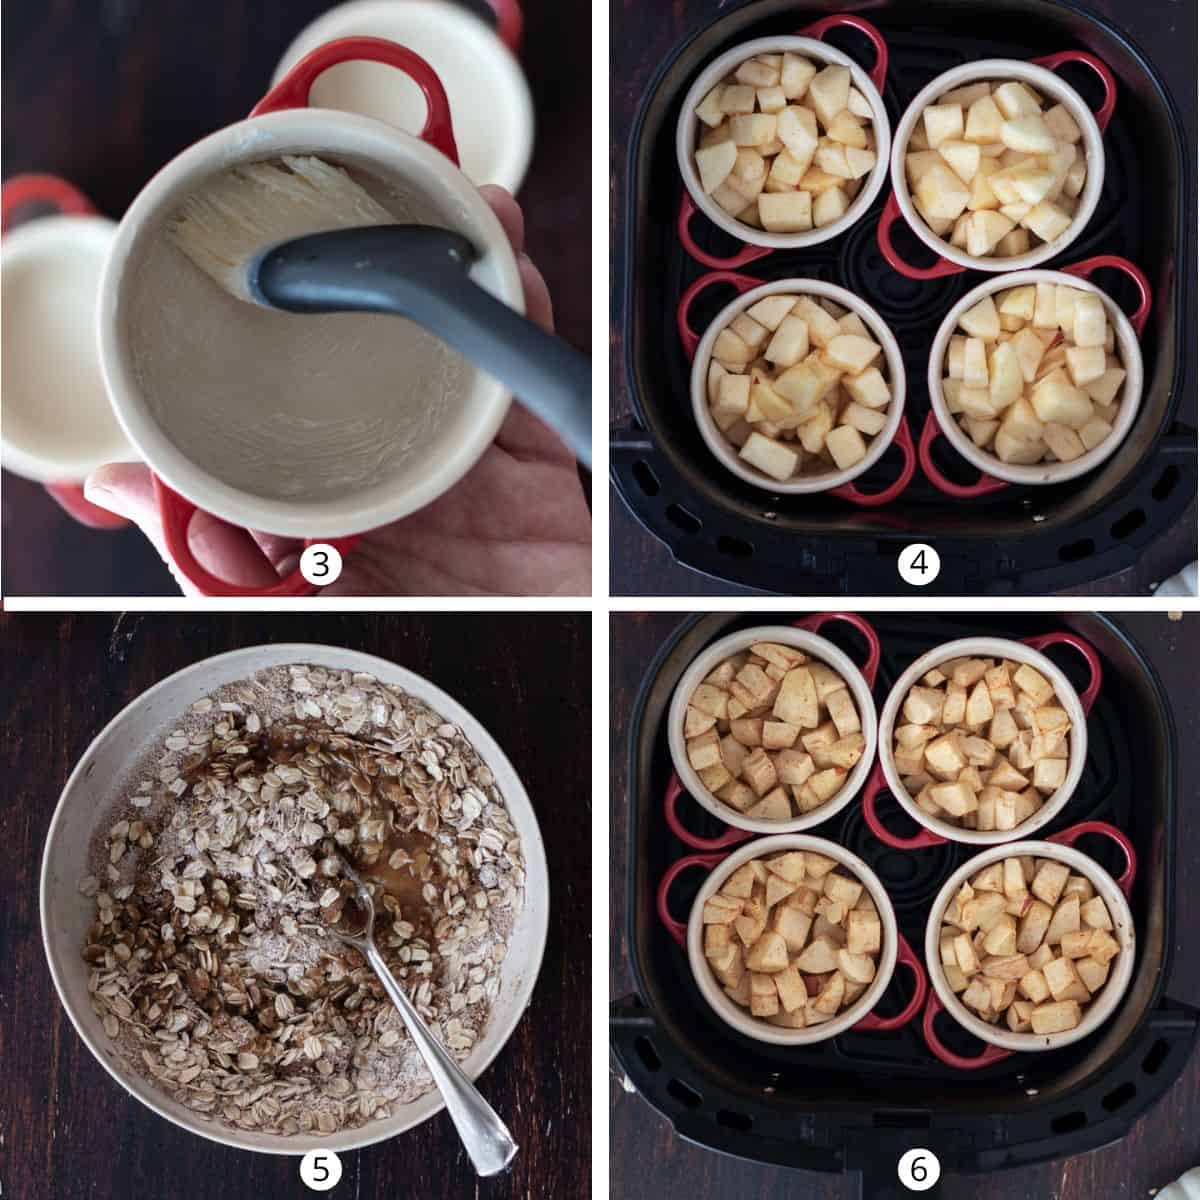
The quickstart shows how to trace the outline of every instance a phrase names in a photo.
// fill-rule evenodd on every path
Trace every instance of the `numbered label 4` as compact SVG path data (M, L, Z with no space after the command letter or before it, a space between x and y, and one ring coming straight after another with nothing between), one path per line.
M930 584L937 578L940 572L940 556L932 546L922 543L912 543L903 549L898 558L898 571L903 581L911 586L920 587Z

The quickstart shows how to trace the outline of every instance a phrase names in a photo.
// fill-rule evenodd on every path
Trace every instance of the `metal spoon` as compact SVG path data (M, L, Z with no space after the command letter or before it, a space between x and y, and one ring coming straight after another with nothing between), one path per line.
M510 1165L519 1148L500 1118L429 1029L387 966L374 941L375 906L370 890L350 866L342 860L343 873L356 887L355 900L366 918L361 933L350 935L332 923L328 929L342 942L358 950L374 970L401 1017L442 1095L446 1107L477 1173L484 1177L499 1174Z

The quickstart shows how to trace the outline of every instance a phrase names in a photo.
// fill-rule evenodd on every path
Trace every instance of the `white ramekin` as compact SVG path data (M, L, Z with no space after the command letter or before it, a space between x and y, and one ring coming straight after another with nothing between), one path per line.
M947 879L932 905L926 929L925 954L928 976L943 1007L961 1025L984 1042L1012 1051L1043 1051L1061 1048L1090 1035L1111 1016L1121 1000L1132 977L1135 958L1135 937L1133 917L1125 896L1111 876L1092 859L1072 847L1039 840L1030 840L990 848L967 861ZM1093 999L1076 1029L1053 1034L1014 1033L1003 1025L991 1025L972 1013L955 995L945 977L940 958L941 918L953 897L967 879L981 869L1003 859L1024 854L1058 861L1089 880L1106 903L1114 924L1113 935L1122 948L1098 997Z
M116 223L100 215L52 215L27 222L5 232L2 245L3 306L5 310L3 468L39 483L81 482L95 468L113 461L135 461L137 457L111 410L96 352L95 313L101 272L115 236ZM99 434L84 449L76 435L66 444L50 435L77 405L86 402ZM69 281L75 284L90 265L94 270L94 286L85 292L63 289L64 271L74 271ZM72 400L65 403L57 392L72 391ZM41 413L26 415L35 406Z
M946 643L918 658L899 678L889 694L880 713L878 735L879 761L892 795L913 820L925 828L950 841L982 845L994 845L1030 835L1050 822L1065 806L1079 783L1087 756L1087 717L1078 694L1065 675L1046 655L1021 642L991 637L969 637ZM1032 666L1053 685L1058 701L1071 717L1067 776L1062 786L1045 799L1037 813L1011 831L982 831L963 828L924 812L906 790L895 764L893 752L894 730L909 690L930 670L951 659L964 657L1005 658Z
M369 674L422 700L461 729L492 772L522 843L526 876L525 897L501 971L501 986L490 1022L462 1067L472 1079L482 1073L504 1046L527 1007L539 972L547 934L549 894L545 852L533 806L514 768L487 730L460 704L424 678L380 658L338 647L314 644L278 644L243 648L200 661L166 678L129 704L97 735L67 780L50 825L42 862L40 901L43 941L52 978L68 1016L91 1053L125 1090L159 1115L195 1134L239 1149L278 1154L302 1154L317 1148L343 1152L379 1142L412 1128L439 1112L444 1105L436 1089L401 1107L390 1118L338 1133L289 1136L231 1129L180 1104L123 1063L89 1003L89 967L80 954L94 914L94 901L79 894L78 883L88 872L89 847L121 785L143 756L190 705L220 687L271 667L299 662Z
M826 1040L850 1028L870 1013L883 994L894 973L898 954L898 928L892 904L880 880L862 859L834 842L811 836L786 834L751 841L733 852L711 871L694 900L687 925L686 946L690 969L705 1000L725 1023L744 1035L760 1041L786 1046L807 1045ZM853 1003L832 1019L812 1027L792 1030L753 1016L727 996L704 956L703 906L736 869L748 861L784 851L806 850L829 856L845 868L868 890L878 912L882 928L881 948L873 981Z
M430 420L430 397L420 389L404 388L404 359L378 362L379 377L395 381L390 403L414 429L410 441L390 446L387 462L360 484L345 483L344 464L327 452L328 428L311 433L312 420L279 410L269 378L287 365L260 361L251 366L263 380L262 399L253 411L232 410L216 388L202 412L170 395L148 395L141 383L141 361L175 354L180 372L208 370L208 363L234 351L228 346L142 344L151 336L132 327L131 311L147 288L162 289L164 225L182 201L214 175L241 163L269 160L287 154L313 154L354 169L434 215L431 219L466 235L481 252L470 276L516 311L525 309L515 255L498 219L471 182L438 148L378 120L333 110L303 107L254 116L209 135L174 158L149 181L122 218L102 279L98 315L101 364L112 405L130 441L153 471L184 499L234 525L291 537L345 537L395 521L432 502L461 479L491 444L510 407L511 397L504 385L477 368L466 367L458 385ZM178 307L237 305L191 267L176 250L178 262ZM329 409L365 427L385 416L383 388L371 400L338 391L337 380L329 380ZM225 470L223 456L235 445L242 460L259 463L253 486ZM315 485L299 489L295 478L307 471ZM202 421L221 435L196 433ZM236 331L232 317L221 329ZM292 318L321 322L338 318ZM249 344L237 353L254 353Z
M990 272L1010 272L1037 266L1063 252L1085 230L1099 202L1105 171L1105 155L1102 135L1094 115L1076 91L1052 71L1027 61L1004 59L988 59L964 64L939 75L920 91L904 113L897 128L891 152L891 179L896 200L904 219L915 235L939 256L965 268ZM948 92L983 80L999 82L1016 81L1028 83L1042 95L1064 105L1080 129L1087 165L1087 179L1068 230L1051 242L1039 244L1025 254L1009 257L974 257L935 235L913 206L904 165L910 138L926 107Z
M491 26L462 5L436 0L403 3L396 0L350 0L323 13L297 35L282 56L272 82L278 82L302 57L323 43L346 37L383 37L410 48L426 59L437 71L447 90L464 173L476 184L497 184L516 194L524 179L534 146L534 113L530 88L518 60ZM425 111L419 92L407 79L375 63L349 62L330 69L313 86L313 103L322 107L359 113L416 134Z
M684 98L676 129L676 154L684 184L698 208L718 227L747 244L771 248L802 248L825 242L845 232L865 215L885 183L891 146L891 129L884 102L868 76L851 58L822 41L803 37L765 37L739 44L712 61L697 78ZM841 219L819 229L796 233L771 233L746 224L727 213L703 191L694 160L697 138L696 107L712 88L745 61L759 54L793 52L821 64L845 66L851 70L852 83L871 105L877 160Z
M708 326L697 347L693 360L690 380L693 415L705 443L722 465L748 483L776 494L809 494L834 489L862 475L878 462L895 438L904 414L906 379L902 354L895 336L874 309L859 297L843 288L817 280L795 278L765 284L731 300ZM883 350L892 397L885 426L872 440L864 458L850 468L783 481L773 480L744 461L716 424L710 412L707 393L707 374L714 344L721 330L735 317L765 296L792 292L826 298L854 312L861 318Z
M984 473L1011 483L1039 485L1065 482L1092 470L1115 452L1129 432L1138 413L1143 391L1144 367L1138 338L1127 316L1107 294L1090 281L1071 274L1043 269L1020 271L989 279L968 293L951 309L939 328L932 347L928 369L928 388L932 409L943 433L957 452ZM995 455L976 446L947 408L942 386L949 343L961 316L986 296L1024 285L1040 283L1064 285L1098 295L1113 326L1116 348L1126 372L1113 432L1102 442L1071 462L1046 462L1029 465L1004 463Z
M673 764L687 792L703 807L726 824L758 833L773 834L796 833L824 822L845 807L861 789L872 766L877 740L877 717L872 692L858 667L836 645L819 635L791 626L763 626L731 633L706 648L688 667L675 688L668 715L668 739ZM774 642L797 648L836 671L847 684L857 707L865 743L863 755L850 771L841 790L812 812L784 821L750 818L715 797L704 785L688 760L683 724L688 701L696 686L724 659L748 649L754 642Z

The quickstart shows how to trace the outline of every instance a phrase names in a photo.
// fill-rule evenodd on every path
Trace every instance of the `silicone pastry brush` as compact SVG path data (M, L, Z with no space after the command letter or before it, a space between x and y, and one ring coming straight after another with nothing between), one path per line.
M500 382L562 438L582 463L591 468L591 365L585 357L490 294L470 278L469 269L479 256L469 238L436 226L396 223L394 217L344 171L312 156L285 156L281 165L262 163L235 167L186 200L169 224L169 233L182 252L229 293L245 301L292 313L372 312L399 315L416 322Z
M344 858L340 860L341 871L348 881L344 902L336 922L326 922L330 932L341 941L359 951L375 973L395 1007L435 1082L457 1131L477 1173L484 1177L498 1174L508 1168L518 1152L518 1146L504 1123L428 1027L387 965L376 944L374 932L376 910L372 892Z

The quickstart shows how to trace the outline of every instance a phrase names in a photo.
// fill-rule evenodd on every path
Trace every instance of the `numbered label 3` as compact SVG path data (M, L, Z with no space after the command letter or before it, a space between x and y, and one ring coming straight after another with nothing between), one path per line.
M306 548L301 555L299 565L301 573L307 582L316 586L324 586L335 582L342 572L342 557L337 547L324 543L315 543Z

